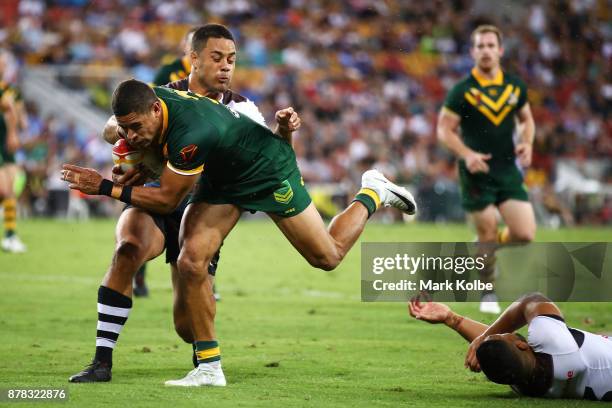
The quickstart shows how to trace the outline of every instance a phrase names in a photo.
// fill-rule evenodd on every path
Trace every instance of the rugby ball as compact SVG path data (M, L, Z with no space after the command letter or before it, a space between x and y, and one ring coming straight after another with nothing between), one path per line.
M130 145L128 143L125 139L121 138L113 145L112 152L113 161L115 165L119 165L124 172L138 165L142 162L143 158L143 152L138 150Z

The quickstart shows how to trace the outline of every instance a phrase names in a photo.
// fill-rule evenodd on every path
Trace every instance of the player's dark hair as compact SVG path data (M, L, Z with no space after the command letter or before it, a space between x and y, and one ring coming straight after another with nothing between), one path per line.
M148 111L153 103L157 100L157 97L150 86L140 81L133 79L123 81L119 84L113 93L112 100L112 110L115 116L123 116L132 113L144 113Z
M234 38L232 34L226 26L218 24L214 24L210 23L212 24L207 24L196 29L193 35L192 40L192 50L198 53L205 47L207 42L209 38L223 38L231 40L233 42L235 42Z
M476 355L480 366L483 372L489 380L499 384L511 385L524 383L529 378L529 369L525 367L524 360L521 355L522 352L511 342L497 339L483 342L476 351ZM525 341L524 337L519 334L515 334L522 340Z

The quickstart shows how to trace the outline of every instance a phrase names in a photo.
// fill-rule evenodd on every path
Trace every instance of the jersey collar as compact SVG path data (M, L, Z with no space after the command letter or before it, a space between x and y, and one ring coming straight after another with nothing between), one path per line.
M168 110L166 103L160 97L160 101L162 109L162 131L160 136L159 143L161 145L163 144L166 138L166 136L168 125L168 121L169 117Z
M503 72L500 67L498 70L498 72L494 79L489 79L485 77L480 73L475 66L471 71L472 76L474 77L481 87L485 87L493 85L499 86L503 85L504 77Z

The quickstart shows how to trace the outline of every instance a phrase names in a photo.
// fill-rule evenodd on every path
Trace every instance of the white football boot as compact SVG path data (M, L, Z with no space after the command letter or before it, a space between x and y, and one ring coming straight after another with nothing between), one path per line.
M226 380L223 372L220 363L214 366L209 363L202 363L187 374L184 378L176 380L170 380L165 382L166 387L167 386L198 387L199 386L217 386L222 387L226 386Z
M1 246L3 251L14 253L24 253L27 249L25 245L19 238L17 235L12 235L11 237L7 237L2 240Z
M372 169L365 172L362 176L362 188L370 189L376 192L381 201L381 205L385 207L395 207L409 215L415 214L417 210L417 205L412 194L403 187L397 185L388 180L381 172L375 169Z

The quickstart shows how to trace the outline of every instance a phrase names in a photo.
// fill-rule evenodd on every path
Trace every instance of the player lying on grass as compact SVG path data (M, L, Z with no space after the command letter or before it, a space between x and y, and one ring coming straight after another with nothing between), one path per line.
M605 401L612 401L612 341L606 337L568 327L559 308L546 297L536 292L522 297L506 309L490 327L455 313L446 305L434 302L422 303L417 299L409 304L410 315L418 319L434 324L443 323L457 332L470 343L464 364L475 372L481 371L493 382L510 385L518 394L535 397L562 398L578 398ZM515 331L526 325L528 329L527 340Z
M390 182L377 170L369 170L362 175L362 188L345 211L335 217L327 228L311 201L298 168L295 153L288 141L218 101L191 93L157 87L152 89L143 83L132 79L121 83L114 92L112 100L113 112L129 143L139 149L157 145L169 158L160 179L160 187L135 187L119 185L105 179L94 170L64 164L61 178L70 183L69 187L90 195L106 195L129 204L158 213L170 213L181 203L197 182L198 186L192 196L181 223L180 235L181 247L177 265L179 273L176 291L176 304L185 309L186 330L192 335L199 365L182 379L165 383L178 386L225 385L226 381L220 363L220 353L214 326L216 307L206 267L226 237L238 221L243 210L266 212L291 243L310 264L320 269L331 270L337 267L362 232L369 217L382 205L395 207L409 214L416 213L416 202L407 190Z
M111 264L98 290L98 321L96 337L96 350L92 363L80 372L70 377L70 382L97 382L110 381L113 361L112 354L132 307L132 278L143 263L166 252L166 263L170 263L173 286L177 286L178 274L176 263L179 253L179 227L188 200L184 199L176 210L168 214L157 214L128 205L121 214L116 227L116 244ZM216 24L208 24L195 30L192 39L192 70L188 78L170 83L167 87L181 91L192 91L201 95L206 95L227 105L238 112L265 126L265 119L253 102L229 89L235 65L236 51L234 38L226 27ZM143 172L158 178L166 162L158 146L146 151L142 172L133 169L122 175L115 174L115 183L140 186ZM289 108L276 112L276 133L290 141L292 133L300 127L300 119L296 112ZM190 330L184 330L184 309L179 302L174 309L174 320L178 335L189 344L193 343ZM103 137L113 145L123 133L112 116L105 128ZM207 267L213 283L219 257L218 251ZM156 181L146 186L159 186Z

